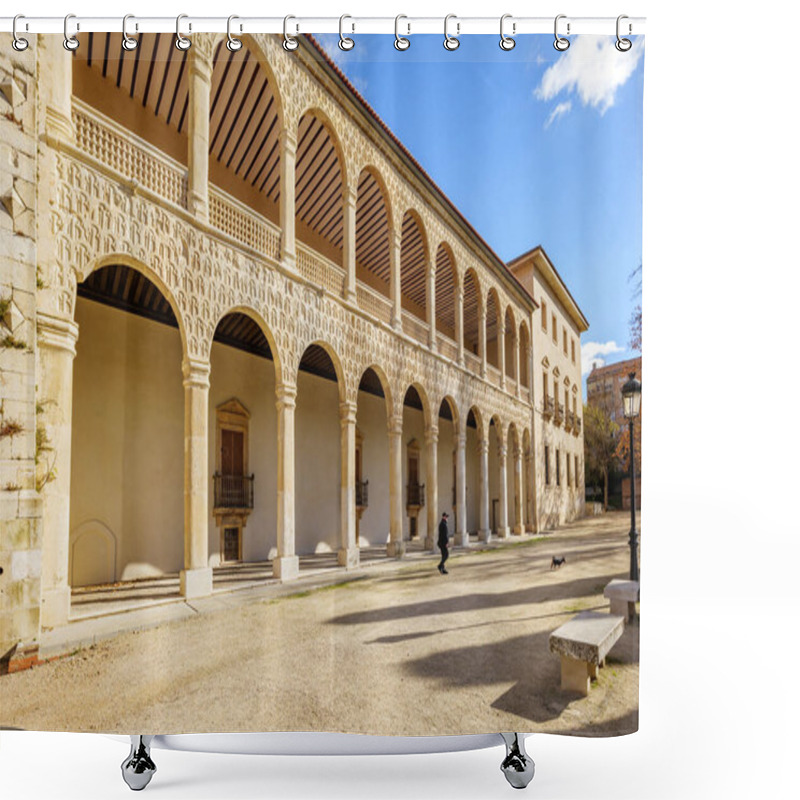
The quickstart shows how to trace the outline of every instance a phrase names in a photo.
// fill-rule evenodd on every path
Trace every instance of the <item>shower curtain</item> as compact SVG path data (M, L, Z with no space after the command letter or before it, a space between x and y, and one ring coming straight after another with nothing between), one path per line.
M0 190L2 381L0 416L3 528L0 546L0 727L60 731L151 732L314 731L425 736L509 730L601 736L638 729L638 526L641 414L628 418L641 390L641 186L643 37L620 49L614 36L520 36L512 50L499 47L497 36L469 36L452 50L437 37L354 36L350 50L329 36L195 35L182 50L172 34L141 33L127 50L119 33L78 33L70 50L59 35L41 34L24 50L0 47Z

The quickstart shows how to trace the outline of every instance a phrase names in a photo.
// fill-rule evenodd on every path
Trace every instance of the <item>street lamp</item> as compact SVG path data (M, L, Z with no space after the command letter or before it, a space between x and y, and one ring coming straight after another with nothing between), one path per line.
M636 500L635 489L635 459L634 436L634 419L640 415L641 395L641 382L636 379L635 372L630 372L628 381L622 386L623 410L624 415L629 421L630 470L631 527L629 536L630 550L630 580L639 581L639 572L637 554L637 537L635 507Z

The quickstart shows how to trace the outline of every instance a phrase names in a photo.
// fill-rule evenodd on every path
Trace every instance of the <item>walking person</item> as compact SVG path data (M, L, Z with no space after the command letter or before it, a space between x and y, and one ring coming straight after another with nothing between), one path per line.
M448 572L445 568L445 563L449 556L448 549L448 539L449 539L447 523L448 515L447 513L443 513L438 530L438 544L441 554L441 560L438 566L438 570L443 574L448 574Z

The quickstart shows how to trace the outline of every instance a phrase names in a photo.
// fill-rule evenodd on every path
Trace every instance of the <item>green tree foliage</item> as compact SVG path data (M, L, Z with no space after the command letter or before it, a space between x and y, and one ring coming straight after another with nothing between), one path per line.
M584 436L586 479L587 484L596 485L602 480L604 489L604 509L608 509L608 494L609 474L619 461L617 452L620 436L620 428L601 406L585 404L583 409L584 417Z

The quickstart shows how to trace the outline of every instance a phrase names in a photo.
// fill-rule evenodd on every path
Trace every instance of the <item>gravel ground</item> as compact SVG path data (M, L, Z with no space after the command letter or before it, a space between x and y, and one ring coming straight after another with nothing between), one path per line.
M128 734L245 731L318 730L394 735L434 735L479 733L502 730L600 735L631 733L638 728L638 622L627 627L587 698L560 691L560 659L549 652L548 634L581 609L608 609L601 592L613 577L626 577L629 558L627 539L629 517L622 512L574 523L543 539L488 551L451 556L446 577L438 574L433 556L429 564L399 565L396 572L207 615L137 633L128 633L29 671L0 677L0 727ZM567 556L560 570L549 570L552 555Z

